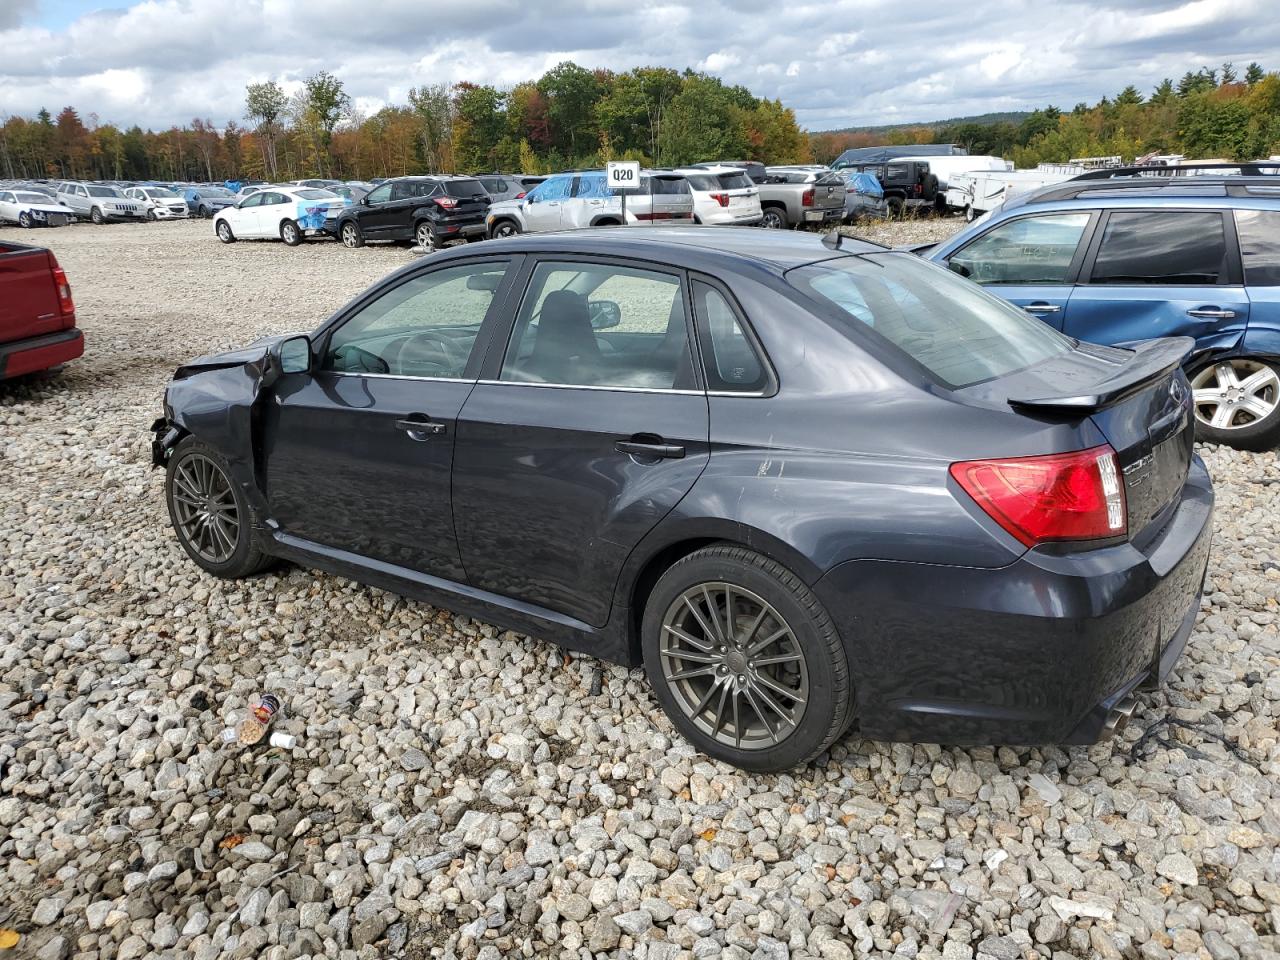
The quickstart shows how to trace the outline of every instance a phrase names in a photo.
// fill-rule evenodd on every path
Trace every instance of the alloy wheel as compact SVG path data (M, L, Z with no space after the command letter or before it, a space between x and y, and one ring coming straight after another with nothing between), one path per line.
M215 462L202 454L192 454L177 465L174 473L171 494L175 522L182 537L201 558L213 564L227 563L235 553L240 535L240 516L230 481Z
M218 224L217 231L219 238L225 243L230 243L232 238L232 233L228 223L224 220Z
M342 229L342 241L344 246L355 249L358 245L358 235L357 228L354 223L347 222Z
M1238 429L1258 423L1273 414L1280 403L1280 377L1272 367L1260 361L1243 358L1219 361L1197 372L1191 382L1193 401L1197 420L1215 429L1224 430Z
M431 253L435 251L436 247L436 243L434 235L428 225L424 223L418 226L416 238L419 245L425 253Z
M31 228L33 224L32 218L29 213L24 211L19 216L19 225L24 228Z
M786 225L785 219L780 213L775 210L766 210L762 218L761 226L768 229L783 229Z
M685 590L671 604L663 617L659 648L662 676L680 709L698 729L720 742L743 750L764 749L779 744L797 730L809 698L809 679L806 660L794 631L774 607L758 595L736 584L708 581Z
M514 236L517 232L515 226L508 221L504 221L497 226L494 230L494 236L500 238Z

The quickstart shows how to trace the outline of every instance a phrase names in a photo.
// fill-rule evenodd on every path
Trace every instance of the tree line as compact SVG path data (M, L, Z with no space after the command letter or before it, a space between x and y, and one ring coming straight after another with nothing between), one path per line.
M1250 63L1241 76L1232 62L1217 68L1204 67L1195 72L1188 71L1180 80L1163 79L1147 97L1132 84L1113 97L1103 97L1094 105L1079 103L1068 112L1051 105L1031 112L1019 122L959 123L901 128L879 136L862 132L813 134L812 152L817 162L830 162L846 148L879 144L958 143L975 155L994 155L1013 160L1019 168L1031 168L1042 162L1063 162L1078 156L1121 156L1126 162L1150 153L1183 154L1189 158L1239 160L1266 158L1280 152L1280 74L1266 72L1260 64Z
M284 180L318 177L360 179L432 172L516 171L534 173L599 166L609 159L634 159L651 166L673 166L714 159L756 159L771 163L795 163L810 160L810 142L791 109L706 73L644 66L620 73L563 62L536 79L505 89L467 82L411 88L406 104L389 105L366 117L357 112L340 79L325 71L308 78L292 96L274 79L247 85L243 116L218 125L205 117L161 131L100 121L67 105L55 116L43 108L33 117L9 117L0 127L0 177L205 181L244 178Z

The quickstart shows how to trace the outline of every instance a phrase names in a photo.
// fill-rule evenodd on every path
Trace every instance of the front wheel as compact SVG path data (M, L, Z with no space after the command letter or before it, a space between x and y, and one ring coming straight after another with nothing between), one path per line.
M1191 388L1196 420L1196 433L1200 439L1251 451L1266 451L1280 445L1280 365L1264 360L1244 357L1222 360L1204 367L1191 375Z
M251 575L270 565L273 559L262 552L253 541L251 512L243 493L231 478L232 474L224 459L212 448L188 436L175 449L167 464L165 492L170 519L180 544L191 559L204 570L218 577L233 579Z
M21 227L29 229L33 227L34 222L29 212L24 211L19 214L18 222Z
M766 208L763 212L762 218L759 225L763 228L770 229L785 229L788 225L785 214L780 210L776 208Z
M280 230L281 238L286 245L291 246L297 246L301 244L303 240L303 234L297 223L291 220L285 220L282 224Z
M105 220L104 216L100 208L96 206L92 208L90 218L92 223L99 225L103 224Z
M216 227L216 233L219 239L225 244L233 243L236 239L232 230L229 224L226 220L221 220Z
M437 248L437 241L429 223L424 221L417 226L415 232L415 239L418 246L427 254L433 253Z
M740 547L723 544L703 548L678 561L662 575L645 605L642 629L643 661L656 697L677 729L701 751L746 770L774 773L806 763L827 749L849 724L854 699L849 663L837 631L818 599L796 575L775 561Z
M157 217L153 208L146 211L146 219L153 222L157 220Z
M492 231L492 237L497 238L510 237L518 234L519 230L513 222L505 220L495 225Z
M360 227L353 221L348 221L342 225L340 232L340 237L342 242L345 247L352 249L361 248L364 244L364 239Z

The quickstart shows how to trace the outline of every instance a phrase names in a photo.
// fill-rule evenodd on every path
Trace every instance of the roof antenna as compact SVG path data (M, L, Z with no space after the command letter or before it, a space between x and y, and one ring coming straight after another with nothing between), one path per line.
M840 249L843 237L838 228L832 228L829 232L824 235L821 242L826 247L833 250Z

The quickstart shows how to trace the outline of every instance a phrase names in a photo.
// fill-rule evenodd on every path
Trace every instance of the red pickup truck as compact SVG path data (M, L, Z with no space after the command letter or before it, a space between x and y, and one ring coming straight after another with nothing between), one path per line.
M83 334L75 327L75 311L69 282L53 253L47 249L9 242L0 242L0 380L50 368L83 355Z

